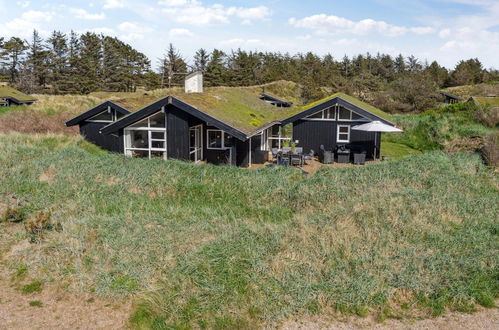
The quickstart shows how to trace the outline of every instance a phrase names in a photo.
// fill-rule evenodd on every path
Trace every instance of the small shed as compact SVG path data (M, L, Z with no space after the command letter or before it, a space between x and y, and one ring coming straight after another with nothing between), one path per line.
M30 105L32 104L37 100L32 97L16 89L9 86L0 86L0 106L9 106L26 105Z
M444 91L439 91L438 94L441 94L439 95L443 96L443 102L441 103L450 104L454 104L459 103L463 101L463 99L457 96Z

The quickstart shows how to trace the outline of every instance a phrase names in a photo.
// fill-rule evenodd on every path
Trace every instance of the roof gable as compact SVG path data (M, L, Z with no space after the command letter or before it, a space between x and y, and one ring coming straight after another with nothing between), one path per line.
M107 101L71 119L66 122L66 126L72 126L77 125L81 122L86 120L104 111L109 107L122 114L127 115L131 112L130 111L119 105L111 101Z
M330 96L302 107L300 111L287 118L282 120L282 124L287 124L309 116L315 113L337 104L344 106L346 108L354 111L360 115L372 120L379 120L390 125L395 125L389 120L391 119L389 115L381 110L358 99L343 93L336 93Z
M8 86L0 86L0 98L8 98L13 100L17 103L31 103L35 101L36 101L36 99L26 94L21 92L18 90Z
M241 140L247 139L247 134L230 125L187 103L173 96L168 96L157 101L136 112L132 113L117 121L104 127L101 131L104 134L109 134L117 131L120 129L125 128L155 113L160 111L165 107L169 105L173 106L220 129Z

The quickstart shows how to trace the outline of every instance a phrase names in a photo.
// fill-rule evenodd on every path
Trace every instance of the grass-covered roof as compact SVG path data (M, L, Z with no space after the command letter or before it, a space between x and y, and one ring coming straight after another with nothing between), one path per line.
M20 101L32 101L36 100L34 98L11 87L7 86L1 86L0 84L0 97L5 98L14 98Z
M337 93L319 101L304 105L301 96L301 87L295 83L284 81L279 81L268 85L245 87L217 87L205 88L204 93L186 93L181 89L177 88L151 92L147 95L139 95L129 98L115 100L114 102L132 111L136 111L156 101L160 98L169 95L173 96L186 103L215 118L220 120L245 133L251 133L267 123L284 119L308 109L316 105L336 97L339 97L380 117L387 120L391 119L387 113L355 98L342 93ZM263 91L284 101L293 103L292 107L276 107L264 101L260 100L259 96Z
M474 100L479 104L484 106L488 105L493 106L499 106L499 97L473 97Z

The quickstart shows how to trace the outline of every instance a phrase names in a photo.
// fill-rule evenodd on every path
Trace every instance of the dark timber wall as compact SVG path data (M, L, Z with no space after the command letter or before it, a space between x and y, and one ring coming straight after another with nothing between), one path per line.
M85 137L85 139L94 144L104 149L109 151L122 153L124 152L123 145L122 134L116 135L113 134L109 135L104 135L100 133L100 130L110 123L92 122L85 122L80 123L80 134Z
M340 125L356 126L364 122L338 121L304 120L298 120L293 125L293 140L299 140L298 146L304 148L304 152L307 153L313 150L317 153L320 149L321 144L327 150L335 151L338 146L344 145L353 150L365 150L367 158L373 158L375 138L377 134L376 149L379 157L380 138L379 133L350 130L350 143L337 142L337 126Z
M167 150L168 158L171 158L183 160L189 160L189 115L185 112L173 106L169 106L166 110L167 140Z

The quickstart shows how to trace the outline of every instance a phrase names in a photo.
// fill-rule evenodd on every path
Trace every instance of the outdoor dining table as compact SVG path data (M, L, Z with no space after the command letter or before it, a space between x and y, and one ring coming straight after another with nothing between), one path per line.
M304 164L304 156L303 152L295 152L291 151L285 152L281 151L282 155L283 158L287 158L288 162L286 163L289 165L294 165L293 162L293 160L295 157L299 159L299 166L303 166Z

